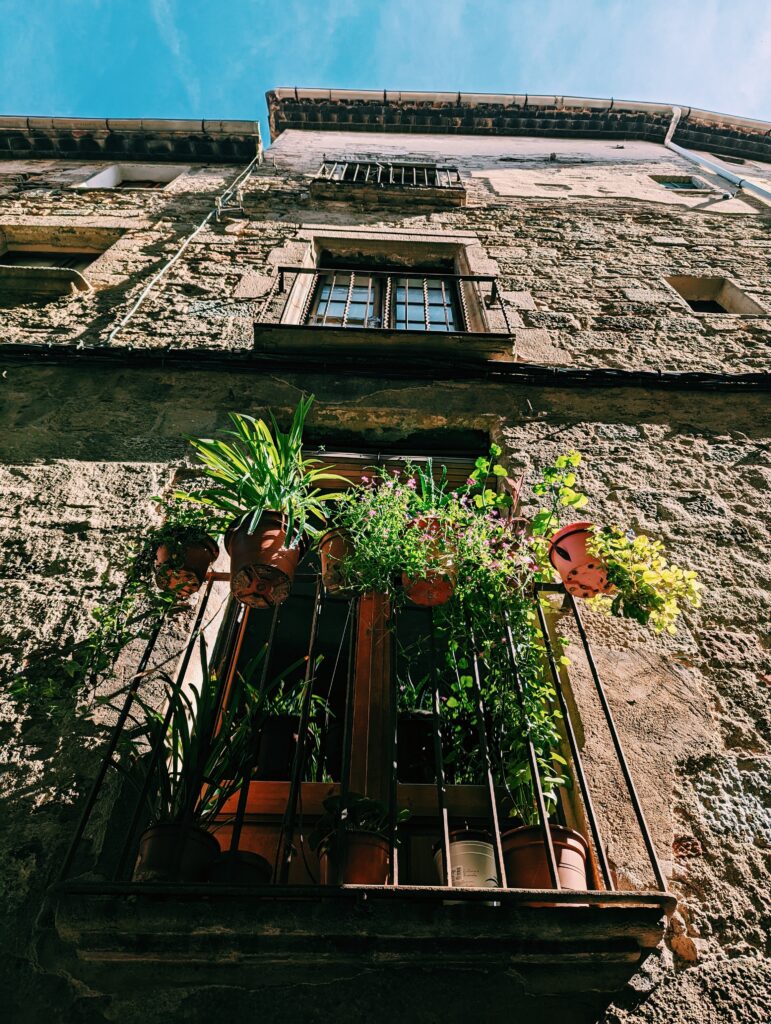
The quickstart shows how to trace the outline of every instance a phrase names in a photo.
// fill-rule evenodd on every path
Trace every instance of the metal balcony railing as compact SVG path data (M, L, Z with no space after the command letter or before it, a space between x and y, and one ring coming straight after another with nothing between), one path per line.
M349 330L419 332L471 333L511 335L513 329L495 275L459 274L409 269L380 270L363 267L343 267L339 268L278 266L275 282L260 311L256 326L295 325L313 328L345 328ZM299 291L292 286L299 281L302 286ZM329 296L321 291L329 288Z
M349 184L412 189L446 189L463 190L463 185L457 167L447 165L402 163L383 161L358 161L354 159L343 159L337 160L325 158L317 172L315 180Z
M297 737L314 736L313 742L297 739L286 779L267 783L255 778L256 745L243 769L245 781L217 822L220 847L233 852L250 847L249 836L272 821L273 890L295 894L317 892L315 869L308 864L307 838L325 795L338 792L344 805L352 785L352 772L360 772L362 701L370 701L365 715L381 724L380 738L369 736L367 757L380 756L381 773L370 776L385 798L389 813L390 872L388 886L417 896L443 886L453 888L459 899L480 900L482 892L453 885L452 821L470 817L491 836L499 884L495 900L523 891L509 889L501 841L501 789L495 775L482 682L484 670L470 637L468 650L478 733L473 739L485 770L477 785L455 784L449 776L442 731L446 725L439 673L435 672L430 704L433 739L433 781L418 786L400 782L397 678L393 663L393 622L382 597L345 598L327 596L310 557L296 582L297 593L271 612L229 605L212 658L219 678L218 707L225 708L231 682L257 626L264 651L260 686L281 667L290 640L292 660L302 659L304 668L297 680L299 715ZM139 762L143 775L127 797L125 792L114 809L102 802L114 800L116 787L106 784L121 768L122 752L132 732L133 713L152 683L153 651L162 628L159 624L152 634L127 689L61 872L64 881L88 869L112 883L130 884L141 834L148 824L146 800L163 747L157 743ZM604 823L597 812L578 737L581 733L574 702L566 693L546 614L539 604L538 617L545 641L546 659L562 717L568 766L590 853L589 888L579 894L562 889L533 742L525 736L540 830L551 881L551 893L539 890L538 903L570 901L580 906L619 902L635 894L618 892L607 854ZM658 894L666 894L666 884L577 604L561 585L537 584L539 592L560 595L577 637L625 788L625 800L633 812ZM400 870L399 836L409 841L411 823L397 826L397 807L407 801L417 807L441 853L444 882L416 884ZM229 579L224 573L210 573L197 605L194 622L172 684L183 689L204 628L211 614L213 588ZM524 715L524 697L511 630L503 623L511 674L511 686ZM96 851L91 846L110 812L120 841ZM434 613L421 609L426 627L427 650L433 648ZM305 639L298 637L298 619L282 624L302 604ZM337 692L337 713L332 717L328 699L318 711L320 694L327 698ZM323 679L318 666L322 647L330 654ZM340 752L337 770L328 754L333 738Z

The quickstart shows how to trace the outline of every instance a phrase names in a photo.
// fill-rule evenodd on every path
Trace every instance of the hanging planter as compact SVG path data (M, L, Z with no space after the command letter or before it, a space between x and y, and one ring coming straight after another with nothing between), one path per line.
M193 825L184 830L180 823L161 823L148 828L140 838L138 856L133 873L133 881L171 882L194 883L206 880L210 868L219 853L219 845L212 833Z
M553 889L542 831L539 825L519 827L508 831L502 835L503 857L508 887L530 889ZM587 889L586 863L588 851L587 843L577 831L561 826L549 825L560 885L562 889L583 890Z
M613 589L607 580L607 569L603 561L588 551L587 545L593 529L593 524L588 522L579 522L564 527L555 533L550 540L549 553L550 562L559 574L568 592L577 597L590 598Z
M256 528L252 533L248 533L248 520L235 527L231 526L225 534L224 543L231 560L230 590L235 599L248 607L259 609L271 608L283 602L289 595L297 566L304 552L304 547L299 537L292 538L291 546L287 546L287 519L280 512L266 511L262 515Z
M341 570L341 563L352 554L353 547L349 534L345 531L340 529L334 529L326 532L319 541L317 549L320 557L322 581L328 594L333 595L344 594L346 589Z
M441 530L441 523L436 517L418 519L414 524L413 529L421 531L425 539L429 557L433 563L440 567L436 570L430 570L423 576L412 577L406 572L402 572L402 585L406 595L412 603L422 607L436 607L447 603L453 595L455 588L454 562L452 553L443 548L442 540L439 535Z
M187 599L199 590L205 579L209 568L219 555L219 547L211 537L202 537L188 543L178 544L176 551L171 544L165 543L160 544L155 552L154 565L154 576L156 584L161 591L172 593L182 599Z
M390 845L388 840L380 834L352 829L346 829L343 834L342 851L334 834L320 844L318 851L321 885L348 884L377 885L385 885L388 881L390 863Z
M496 888L501 886L496 866L494 849L489 833L483 830L466 829L450 832L451 885L455 887L483 887ZM434 845L434 860L438 875L444 885L448 884L445 876L442 853L442 842Z

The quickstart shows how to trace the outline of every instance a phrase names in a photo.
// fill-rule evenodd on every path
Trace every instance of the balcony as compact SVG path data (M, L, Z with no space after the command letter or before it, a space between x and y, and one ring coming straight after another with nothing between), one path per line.
M415 202L427 202L434 206L466 206L466 191L456 167L433 164L399 163L384 161L365 161L352 158L324 159L310 186L312 197L336 200L354 201L358 200L368 204Z
M278 772L262 763L263 738L252 750L241 783L222 806L213 828L221 858L232 867L243 853L269 864L269 877L255 883L234 870L208 880L136 880L138 848L147 820L146 797L162 748L148 749L130 786L121 761L159 633L151 637L117 717L54 894L58 951L48 950L94 991L107 992L117 1008L138 985L151 997L172 987L223 989L234 1008L246 1008L257 989L275 1020L294 1020L310 1014L367 1005L372 1020L405 1019L405 992L415 1019L451 1004L458 1013L527 1013L530 1020L592 1021L662 939L666 915L674 910L576 601L559 585L539 584L545 600L538 613L555 694L563 715L560 748L571 780L548 815L539 781L535 833L543 844L544 881L530 887L513 886L505 847L507 795L494 768L494 745L479 684L480 663L471 643L468 652L479 711L478 727L466 747L476 758L478 777L467 781L448 754L448 711L438 671L431 674L424 724L431 743L410 747L399 696L400 660L416 636L427 664L435 663L434 613L422 608L394 612L379 594L347 599L325 593L313 555L307 555L289 600L269 612L232 605L214 622L228 586L227 573L210 573L172 683L178 690L195 684L195 652L201 635L220 637L211 647L218 680L217 707L226 708L234 677L255 649L265 650L261 679L300 654L298 721ZM556 653L557 615L572 634L589 675L621 780L612 828L624 817L634 821L647 888L631 888L621 866L609 864L604 837L611 831L592 798L603 779L592 779L582 756L581 710ZM320 885L321 864L308 839L330 795L347 803L355 791L380 800L387 809L387 873L380 884L347 883L341 865ZM587 849L586 886L568 889L553 839L552 824L580 833ZM460 828L486 837L491 876L473 885L459 873L454 835ZM511 650L512 692L519 692L516 652ZM411 810L408 821L399 822L398 808Z
M317 315L317 292L332 271L318 267L279 266L273 287L266 297L254 326L254 353L268 362L331 365L343 364L382 365L395 370L409 363L409 369L450 367L458 372L494 361L512 360L512 328L495 276L440 273L409 269L390 271L361 267L335 269L336 278L350 281L351 293L365 277L380 295L373 315L357 321L347 317L352 302L343 303L342 315L332 318ZM401 321L395 310L400 280L420 280L427 292L433 282L440 282L453 294L456 313L451 322L436 326L427 318L419 323L406 316Z

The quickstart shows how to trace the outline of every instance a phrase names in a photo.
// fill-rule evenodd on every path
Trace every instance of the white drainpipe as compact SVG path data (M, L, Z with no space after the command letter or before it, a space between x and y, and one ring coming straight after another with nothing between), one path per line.
M723 166L696 154L676 144L671 141L681 115L681 108L672 106L673 118L670 124L664 143L665 147L673 151L686 160L723 178L738 188L756 195L767 202L771 202L771 191L735 174Z

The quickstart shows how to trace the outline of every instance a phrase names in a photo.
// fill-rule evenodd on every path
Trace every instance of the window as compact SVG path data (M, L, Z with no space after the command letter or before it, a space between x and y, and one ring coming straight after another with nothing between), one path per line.
M0 266L31 267L71 269L78 271L83 271L98 257L99 253L77 252L50 250L38 250L30 251L18 249L20 250L10 250L0 255Z
M79 292L91 291L92 281L86 276L90 267L122 235L120 230L91 227L74 227L63 230L45 225L30 223L22 225L14 224L0 225L0 306L7 308L32 302L43 303Z
M112 164L75 187L81 189L103 188L108 189L136 190L162 189L189 168L180 165L169 166L165 165L124 163L126 164Z
M684 300L692 311L699 314L724 314L768 315L766 309L747 295L728 278L713 276L672 275L663 278L667 285Z
M391 328L396 330L453 332L465 330L459 312L456 276L425 272L407 276L404 272L346 269L319 272L307 322L311 325L368 328Z
M316 176L320 180L363 185L396 186L406 188L463 188L457 167L432 164L395 163L383 161L358 161L354 159L342 159L340 160L324 160Z
M713 191L712 187L704 181L698 178L691 176L667 176L651 175L652 179L663 187L668 190L686 192L709 192Z

